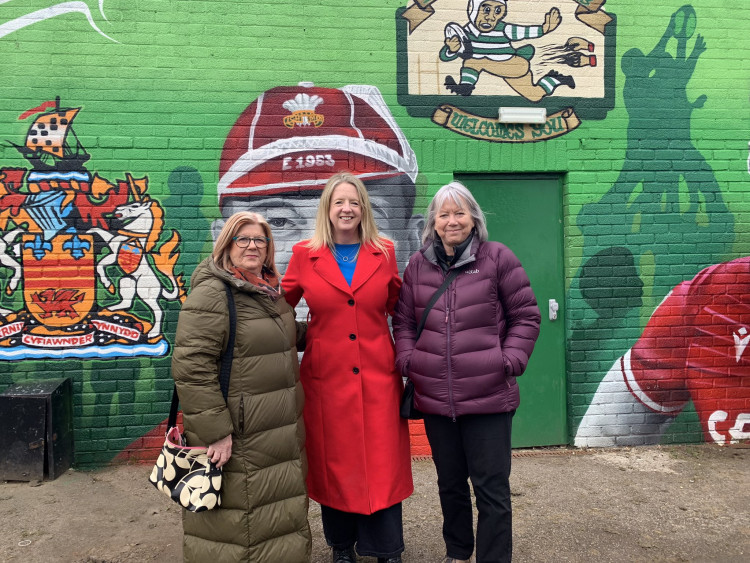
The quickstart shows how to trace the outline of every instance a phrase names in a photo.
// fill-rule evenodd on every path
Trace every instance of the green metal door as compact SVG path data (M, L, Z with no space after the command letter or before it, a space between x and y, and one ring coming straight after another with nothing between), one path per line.
M455 174L456 179L466 185L472 192L486 215L489 238L506 244L519 258L528 274L539 305L542 318L540 335L525 373L518 381L521 395L521 404L514 418L512 440L513 447L523 447L567 444L564 315L564 290L561 177L554 175L507 175ZM559 306L556 320L550 320L550 300L554 300Z

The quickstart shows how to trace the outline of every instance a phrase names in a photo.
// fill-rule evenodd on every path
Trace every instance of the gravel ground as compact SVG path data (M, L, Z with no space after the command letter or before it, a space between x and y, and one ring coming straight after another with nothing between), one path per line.
M695 445L596 450L543 449L514 451L512 483L514 513L514 560L522 562L575 561L617 562L640 561L683 562L750 562L750 446L724 447ZM181 530L179 509L147 482L150 466L122 465L91 472L71 470L56 480L33 483L7 482L0 485L0 510L3 532L0 542L0 561L32 563L36 562L109 563L155 561L166 563L181 561ZM415 493L404 503L405 550L403 562L439 562L444 554L435 472L431 460L414 460ZM319 506L311 502L310 521L314 536L312 563L330 562L330 553L323 540ZM361 558L362 563L375 563L373 558Z

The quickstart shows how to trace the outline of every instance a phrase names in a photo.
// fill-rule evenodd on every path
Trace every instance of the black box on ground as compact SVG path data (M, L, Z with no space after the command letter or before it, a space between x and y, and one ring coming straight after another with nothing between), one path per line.
M72 386L70 378L45 380L27 381L12 385L0 394L0 480L28 481L57 478L69 468L73 459L73 437Z

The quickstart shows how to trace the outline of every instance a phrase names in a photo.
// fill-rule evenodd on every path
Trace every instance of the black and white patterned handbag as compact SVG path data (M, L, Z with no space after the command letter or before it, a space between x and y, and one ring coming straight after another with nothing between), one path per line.
M191 512L199 512L220 506L221 502L220 494L222 479L222 470L209 461L206 447L188 447L183 445L184 440L177 427L170 427L160 454L150 476L151 484Z
M188 447L176 424L179 399L175 385L167 426L166 437L159 456L149 478L150 482L159 490L190 512L200 512L221 506L221 496L222 470L209 461L206 447ZM236 313L234 300L228 283L225 287L228 301L230 321L230 332L226 350L221 358L220 385L225 401L227 397L234 345L236 325Z

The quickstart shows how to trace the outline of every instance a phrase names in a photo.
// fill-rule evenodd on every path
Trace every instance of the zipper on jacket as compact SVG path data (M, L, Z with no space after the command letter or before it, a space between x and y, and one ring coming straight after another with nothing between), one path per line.
M452 378L450 337L451 337L450 324L449 320L450 314L450 307L452 291L449 289L446 293L446 313L445 317L446 325L446 343L447 357L448 379L449 404L452 420L454 422L456 422L456 418L452 384L453 384Z
M244 395L241 395L240 399L239 410L239 432L240 434L244 434Z

